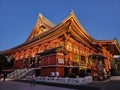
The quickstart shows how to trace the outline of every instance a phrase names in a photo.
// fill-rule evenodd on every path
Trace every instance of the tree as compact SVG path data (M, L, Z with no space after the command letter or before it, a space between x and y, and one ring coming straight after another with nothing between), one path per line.
M4 55L0 55L0 72L2 72L2 69L5 68L7 59L6 58Z
M8 58L4 55L0 55L0 70L5 68L9 68L13 67L14 63L14 58L10 58L10 61L8 63Z
M0 55L0 66L3 68L7 66L7 59L4 55Z

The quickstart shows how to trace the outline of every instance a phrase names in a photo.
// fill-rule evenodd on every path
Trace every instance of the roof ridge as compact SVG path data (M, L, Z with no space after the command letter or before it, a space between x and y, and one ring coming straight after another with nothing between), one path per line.
M52 22L41 13L39 13L38 16L38 18L41 18L42 22L47 23L48 26L53 27L56 25Z

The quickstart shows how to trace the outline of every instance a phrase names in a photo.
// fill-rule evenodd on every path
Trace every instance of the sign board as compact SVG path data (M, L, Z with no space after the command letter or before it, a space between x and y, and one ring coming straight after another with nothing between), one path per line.
M64 59L58 59L58 64L64 64Z

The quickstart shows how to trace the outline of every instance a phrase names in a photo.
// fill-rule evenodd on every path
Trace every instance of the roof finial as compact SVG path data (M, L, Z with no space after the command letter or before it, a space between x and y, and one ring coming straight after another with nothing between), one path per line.
M73 8L72 10L71 8L71 13L69 14L74 14Z
M41 19L43 15L40 13L39 12L39 16Z

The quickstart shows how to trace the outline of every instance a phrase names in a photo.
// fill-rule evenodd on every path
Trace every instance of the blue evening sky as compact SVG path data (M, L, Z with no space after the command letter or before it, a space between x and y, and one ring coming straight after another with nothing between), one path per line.
M57 25L58 24L70 14L71 10L73 10L77 18L82 25L90 35L91 36L95 39L100 40L112 40L115 36L118 40L120 44L120 0L0 0L0 50L3 50L11 48L23 43L24 42L25 42L33 28L35 24L39 13L41 13L47 18L55 24Z

